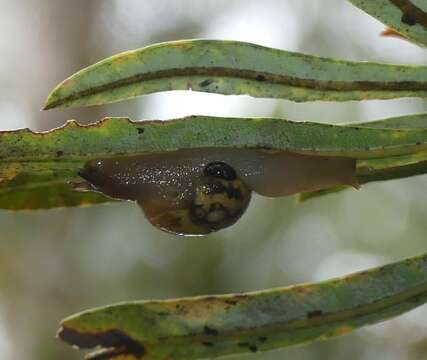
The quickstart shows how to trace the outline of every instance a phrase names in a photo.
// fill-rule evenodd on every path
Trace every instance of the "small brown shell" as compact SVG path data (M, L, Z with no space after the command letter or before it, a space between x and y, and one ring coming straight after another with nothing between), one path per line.
M150 202L144 201L139 202L145 213L149 221L155 226L168 232L183 235L204 235L227 227L235 223L244 213L250 201L251 195L251 189L239 179L234 171L229 165L219 162L215 162L206 165L204 169L202 177L195 187L193 196L190 202L183 208L171 208L168 203L159 203L155 204ZM211 170L214 168L218 170L215 174ZM225 171L228 175L223 175Z

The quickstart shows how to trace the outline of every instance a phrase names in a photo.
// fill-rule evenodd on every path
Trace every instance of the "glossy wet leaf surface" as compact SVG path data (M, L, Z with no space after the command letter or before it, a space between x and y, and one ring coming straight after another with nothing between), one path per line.
M104 348L90 359L120 360L126 359L139 360L166 360L214 358L219 356L270 350L346 334L362 326L377 323L415 308L427 301L427 254L381 267L325 282L244 294L238 294L160 301L145 301L124 303L87 311L70 317L63 321L59 337L68 343L83 348L93 348L98 345Z
M175 90L189 90L225 94L246 94L256 97L289 99L294 101L333 100L340 101L374 99L386 99L404 97L427 97L427 67L383 64L337 60L274 49L243 42L215 40L185 40L158 44L113 56L78 72L61 83L48 97L44 108L89 106L114 102L156 92Z
M367 162L374 161L381 163L375 168L392 168L402 164L424 161L424 153L427 149L427 129L398 128L402 118L386 120L395 125L396 129L382 129L374 124L370 129L363 124L359 126L343 126L304 122L294 122L278 119L268 119L220 118L201 116L195 116L166 122L156 121L132 122L125 118L111 118L89 126L80 126L71 121L64 127L45 133L34 133L28 130L9 131L0 133L0 208L16 210L85 205L113 201L98 193L77 191L83 187L78 172L87 161L98 158L122 155L130 155L186 149L194 149L210 147L225 148L255 148L292 151L303 154L351 157ZM404 122L420 122L425 115L418 115L413 117L408 117ZM418 175L425 172L423 168L415 171Z

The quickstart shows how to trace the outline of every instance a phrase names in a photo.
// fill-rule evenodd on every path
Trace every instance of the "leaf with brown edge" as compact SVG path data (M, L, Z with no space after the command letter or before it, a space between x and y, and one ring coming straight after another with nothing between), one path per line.
M427 46L427 2L420 0L377 0L373 1L369 0L348 0L353 4L393 29L385 33L388 35L400 36L422 46Z
M377 128L373 125L346 126L292 121L270 118L223 118L203 116L194 116L168 121L151 121L133 122L125 118L110 118L88 126L82 126L70 120L66 126L45 133L36 133L27 129L12 131L0 132L0 208L17 210L68 206L89 205L113 200L97 193L77 190L85 187L78 172L89 161L94 159L128 155L137 155L156 152L167 152L182 149L221 148L251 148L289 151L314 156L332 156L354 158L358 160L406 156L410 157L427 151L427 129L409 128L398 128L402 118L389 119L389 123L394 123L396 128ZM420 119L421 115L415 115L413 125Z
M175 90L189 90L230 95L248 94L255 97L288 99L299 102L320 100L329 101L341 101L375 99L388 99L402 97L418 97L425 98L427 94L427 67L383 64L368 62L359 62L331 59L280 50L243 42L216 40L183 40L152 45L144 48L118 54L88 67L71 76L56 87L49 95L44 108L91 106L115 102L157 92Z
M363 326L377 323L399 315L425 303L427 299L427 254L343 277L318 283L298 285L282 288L249 293L199 297L159 301L140 301L123 303L86 311L64 319L58 337L71 345L83 348L93 348L99 346L103 348L88 359L107 360L192 360L271 350L347 334Z

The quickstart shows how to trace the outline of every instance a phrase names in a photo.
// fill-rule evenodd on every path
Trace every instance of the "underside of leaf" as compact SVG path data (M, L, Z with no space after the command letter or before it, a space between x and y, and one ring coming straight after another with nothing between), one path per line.
M427 151L420 151L407 155L370 159L359 160L357 163L357 174L358 180L361 185L372 182L405 178L412 176L421 175L427 173ZM351 124L354 126L375 128L402 129L406 128L419 129L427 129L427 116L424 114L417 115L411 115L366 122ZM339 192L351 188L347 186L340 186L332 188L311 192L305 192L298 195L298 199L300 202L326 195Z
M87 191L89 187L77 173L87 162L94 159L159 152L167 152L182 149L219 148L251 148L272 151L287 151L314 156L334 156L354 158L358 160L358 175L366 177L366 164L375 159L377 165L368 165L375 170L397 172L399 166L423 162L427 148L427 130L421 129L426 121L426 114L388 119L370 123L345 126L262 118L249 119L196 116L169 121L150 121L132 122L125 118L110 118L89 126L81 126L74 122L68 122L66 126L49 132L37 133L27 130L0 132L0 208L15 210L84 205L113 201L114 200L97 193ZM415 174L425 173L424 167L416 169Z

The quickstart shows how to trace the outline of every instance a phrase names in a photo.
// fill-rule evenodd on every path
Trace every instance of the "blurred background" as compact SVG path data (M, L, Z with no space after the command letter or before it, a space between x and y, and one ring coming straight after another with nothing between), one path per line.
M89 208L16 213L0 211L0 358L11 360L82 360L82 355L54 338L61 319L80 310L125 300L164 298L246 291L326 279L422 253L427 251L427 207L426 176L398 181L369 185L359 191L353 190L297 205L293 198L271 199L256 196L245 216L235 226L205 238L180 238L159 232L149 225L136 205L129 203L96 206ZM94 122L106 116L128 116L134 119L169 119L191 114L235 116L273 116L291 119L336 123L375 119L427 110L427 101L413 100L294 104L288 101L184 92L157 94L124 103L81 110L63 110L39 111L47 95L56 84L79 69L112 54L158 42L186 38L209 38L242 40L283 49L340 58L398 63L427 64L427 52L405 41L379 37L383 25L342 0L144 0L92 0L30 0L16 1L0 0L0 130L10 130L26 127L36 130L47 130L61 125L71 117L83 123ZM427 307L423 307L380 325L369 327L335 340L253 356L260 360L287 359L355 359L401 360L427 359Z

